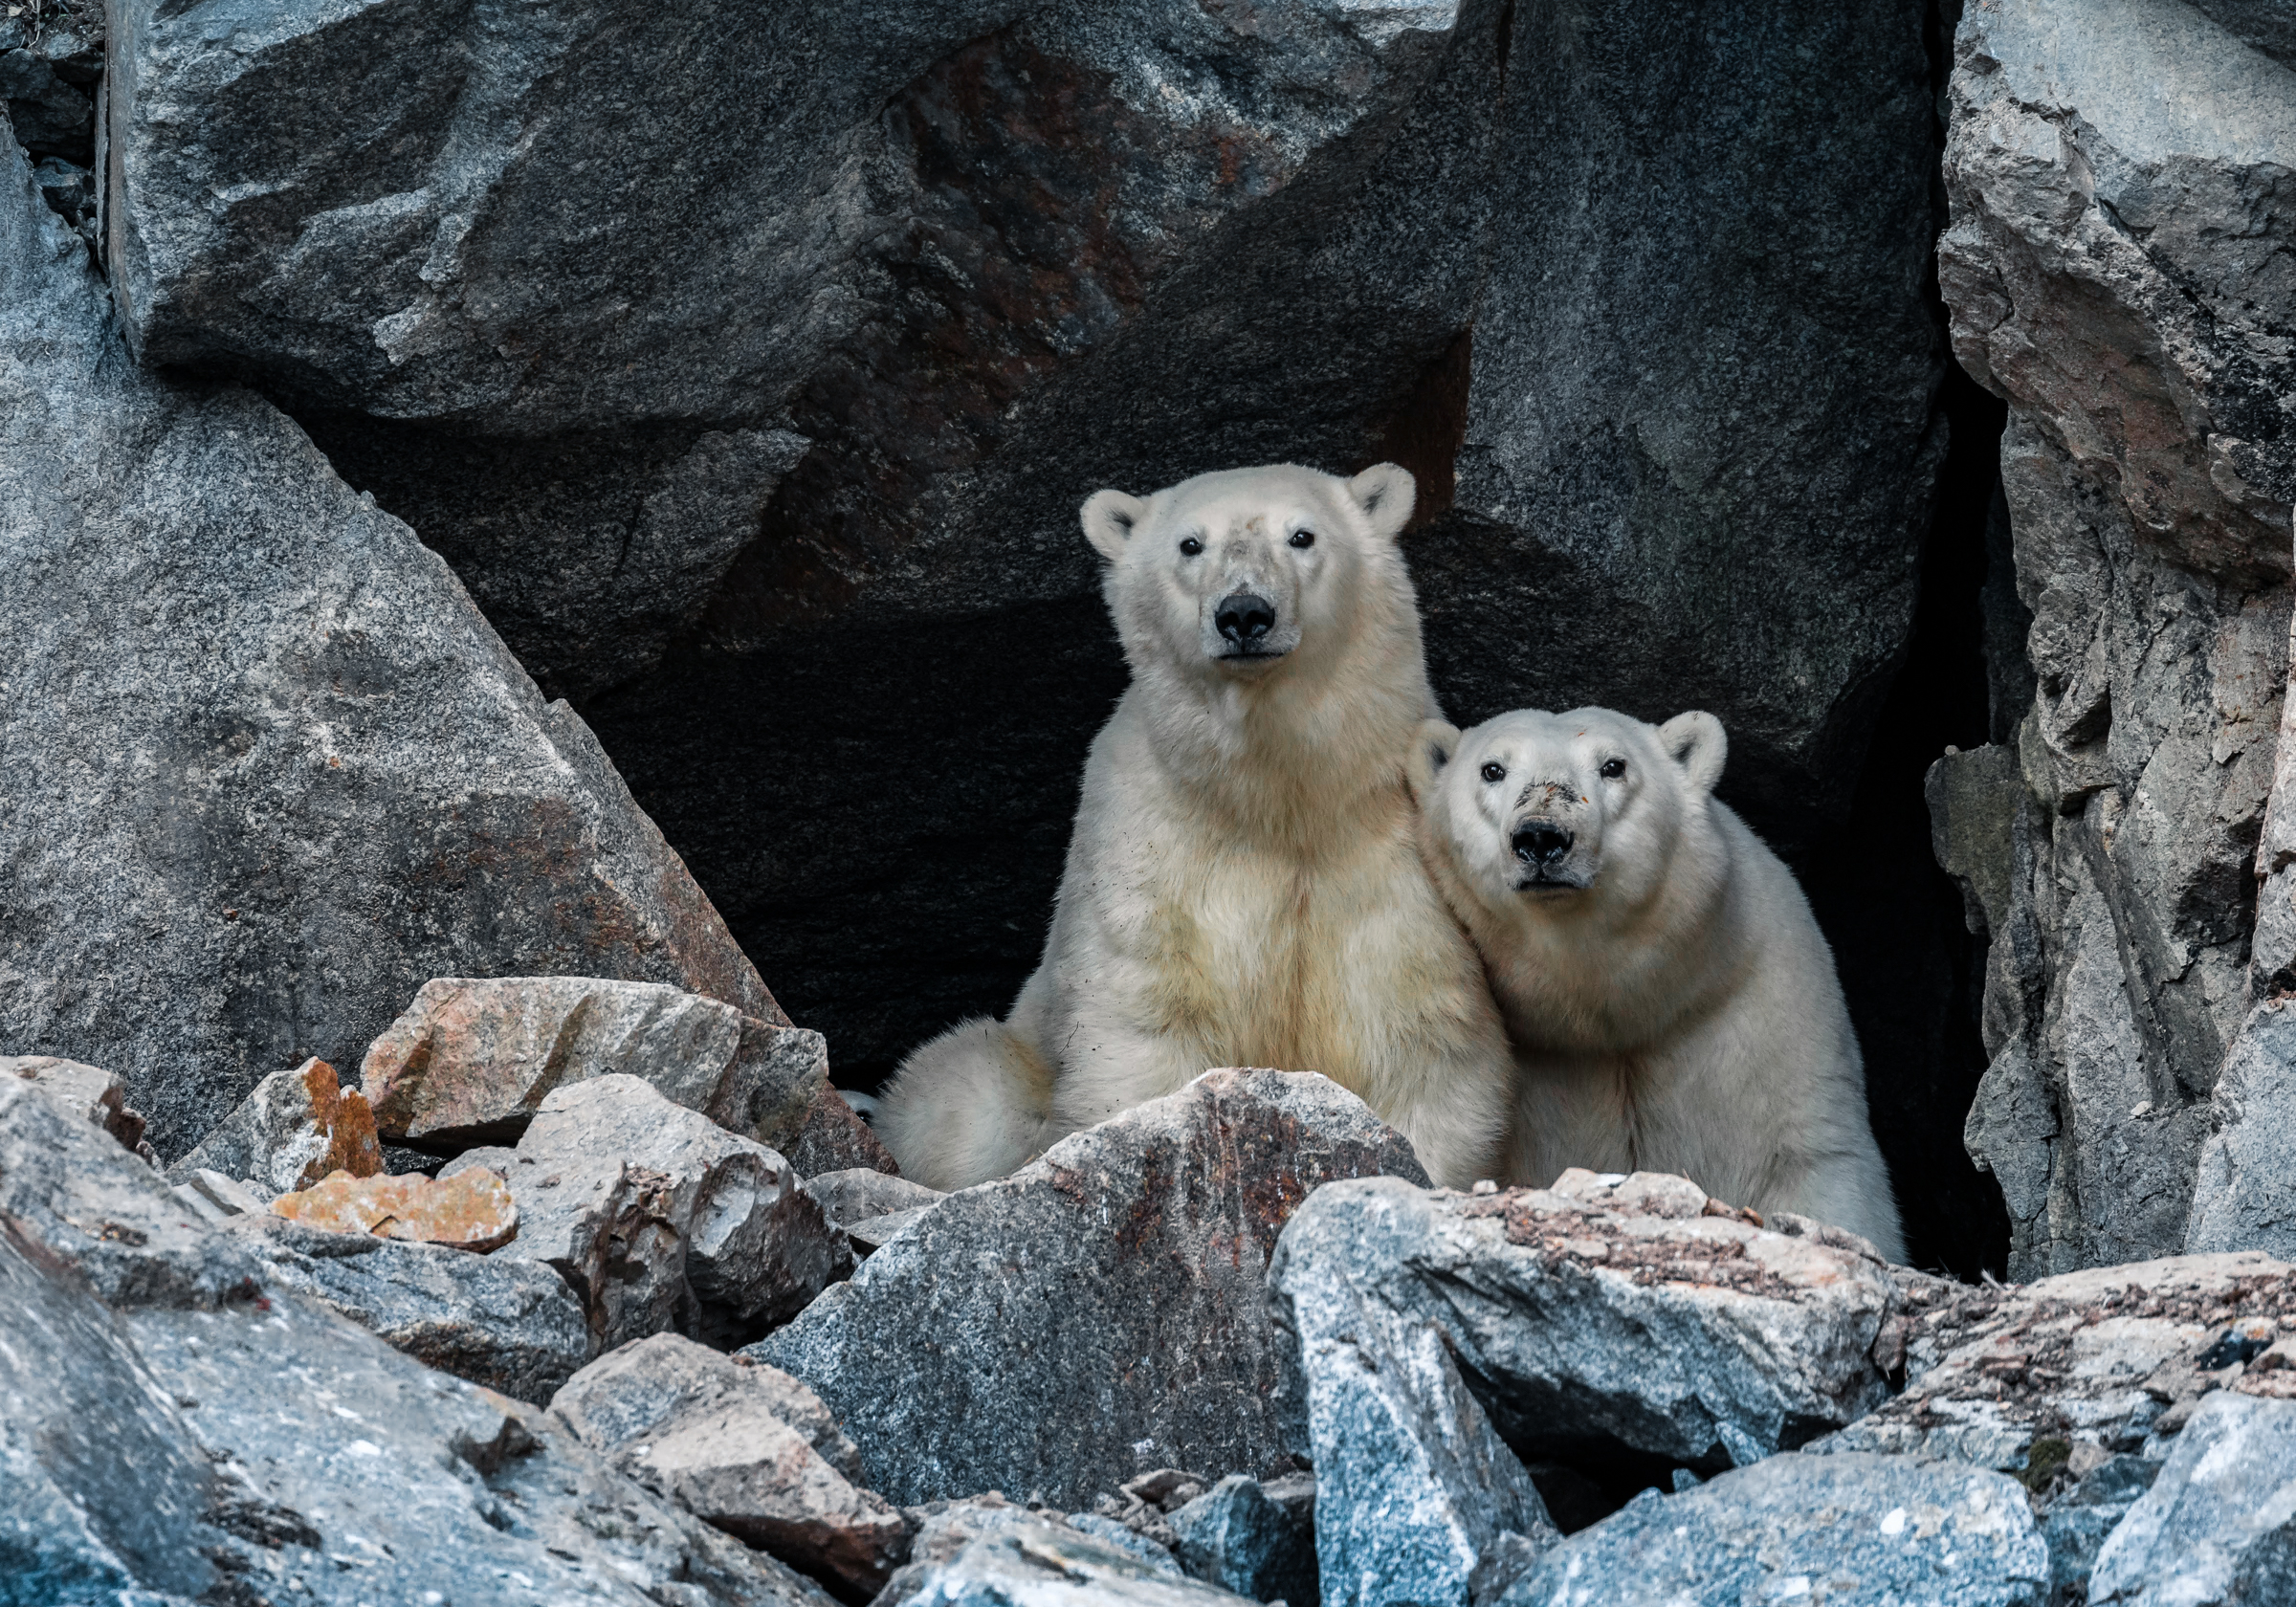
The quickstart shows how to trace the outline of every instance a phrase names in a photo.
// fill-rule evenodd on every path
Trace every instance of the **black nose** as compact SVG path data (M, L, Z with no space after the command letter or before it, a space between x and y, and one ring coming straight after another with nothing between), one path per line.
M1541 821L1532 821L1517 826L1512 835L1512 846L1518 859L1534 866L1556 864L1568 853L1574 841L1573 833L1553 824Z
M1222 600L1215 613L1215 626L1224 638L1240 646L1255 643L1267 636L1276 622L1276 606L1269 600L1253 593L1238 593Z

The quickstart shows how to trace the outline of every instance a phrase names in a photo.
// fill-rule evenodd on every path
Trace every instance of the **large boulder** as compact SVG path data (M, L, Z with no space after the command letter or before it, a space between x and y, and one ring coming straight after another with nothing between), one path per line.
M265 1247L188 1222L160 1177L96 1129L58 1111L24 1083L0 1078L0 1202L11 1230L0 1243L0 1473L11 1497L0 1518L0 1575L20 1601L170 1600L421 1601L448 1581L643 1606L672 1600L722 1607L828 1607L828 1597L777 1562L736 1544L612 1471L544 1413L421 1364L334 1311L273 1282Z
M249 391L161 380L121 361L107 296L79 241L37 198L22 152L0 140L0 630L11 644L0 693L0 1042L11 1051L63 1053L118 1070L163 1156L182 1156L270 1071L313 1056L351 1066L427 978L457 972L566 970L673 982L779 1024L786 1018L579 718L541 698L447 567L402 524L346 487L298 429Z
M1960 867L1992 889L1983 1024L1990 1067L1969 1122L1970 1150L1998 1178L2013 1224L2012 1277L2156 1257L2184 1249L2212 1090L2248 1005L2296 976L2296 921L2252 918L2253 875L2265 875L2264 905L2287 904L2289 870L2277 848L2260 856L2288 667L2290 503L2296 500L2296 364L2283 337L2296 315L2296 276L2277 243L2288 225L2285 174L2296 161L2296 71L2245 41L2247 7L2163 0L2003 0L1964 9L1956 34L1944 173L1953 223L1939 243L1939 275L1959 363L2010 405L2000 468L2036 692L2016 731L2014 761L1960 756L2002 795L1985 846ZM2241 1244L2239 1228L2209 1226L2194 1247Z
M858 1446L872 1486L903 1504L996 1489L1074 1508L1147 1468L1194 1467L1266 1476L1292 1470L1281 1399L1281 1344L1269 1320L1265 1278L1280 1231L1303 1200L1333 1180L1388 1174L1425 1182L1407 1143L1337 1085L1317 1075L1234 1069L1209 1072L1174 1093L1065 1139L1010 1178L948 1196L873 1253L855 1274L747 1353L801 1377L824 1398Z
M2142 1607L2278 1607L2296 1598L2296 1400L2264 1400L2220 1394L2197 1410L2157 1478L2102 1547L2088 1583L2087 1603Z

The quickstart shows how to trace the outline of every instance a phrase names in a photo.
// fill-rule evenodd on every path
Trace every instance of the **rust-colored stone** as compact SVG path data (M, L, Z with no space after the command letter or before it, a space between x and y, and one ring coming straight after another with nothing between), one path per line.
M328 1231L370 1234L395 1240L438 1244L483 1253L507 1244L518 1235L518 1212L507 1183L492 1171L476 1167L439 1181L416 1175L358 1178L339 1170L308 1189L281 1196L271 1208L281 1217Z
M310 1162L297 1183L304 1188L339 1171L357 1178L377 1177L385 1171L376 1123L364 1095L359 1090L342 1090L335 1068L315 1056L297 1068L308 1096L315 1125L326 1139L326 1149Z

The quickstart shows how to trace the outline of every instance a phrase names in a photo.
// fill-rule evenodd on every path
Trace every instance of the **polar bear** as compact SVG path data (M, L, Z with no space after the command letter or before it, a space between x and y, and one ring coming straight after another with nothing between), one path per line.
M1464 733L1438 719L1422 726L1408 764L1428 870L1475 938L1516 1050L1519 1079L1507 1167L1511 1180L1544 1186L1564 1169L1683 1172L1717 1197L1762 1210L1788 1209L1854 1230L1899 1262L1905 1246L1889 1181L1869 1126L1859 1052L1828 947L1791 871L1712 792L1728 749L1721 723L1706 712L1683 713L1658 728L1606 709L1508 713Z
M1351 1090L1409 1138L1431 1177L1461 1185L1492 1174L1506 1129L1512 1063L1477 954L1421 867L1404 762L1420 722L1438 711L1426 678L1415 594L1397 542L1415 499L1410 474L1385 463L1345 479L1291 464L1207 473L1141 498L1104 489L1083 505L1083 532L1106 562L1103 590L1134 678L1090 752L1065 871L1042 960L1004 1023L975 1018L913 1052L885 1091L877 1128L906 1174L938 1188L961 1187L1007 1173L1052 1141L1230 1064L1320 1070Z

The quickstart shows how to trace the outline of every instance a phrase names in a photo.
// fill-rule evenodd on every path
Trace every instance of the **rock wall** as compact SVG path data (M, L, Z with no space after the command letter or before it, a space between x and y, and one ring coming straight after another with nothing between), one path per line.
M0 683L0 1036L11 1051L96 1058L123 1075L164 1157L188 1151L260 1079L313 1055L348 1068L430 976L569 971L674 982L785 1024L775 1001L577 715L541 697L439 557L339 478L294 423L243 388L159 377L130 362L81 239L40 200L23 152L0 141L0 633L10 646Z
M1999 0L1968 9L1956 40L1945 176L1954 212L1938 256L1957 359L2011 405L2000 471L2035 691L2009 741L1945 759L1931 779L1942 859L1970 888L1972 927L1989 937L1983 1024L1991 1063L1967 1129L1970 1151L1998 1180L2013 1222L2013 1276L2169 1254L2184 1246L2202 1146L2238 1112L2215 1101L2219 1073L2250 1008L2285 985L2279 917L2258 924L2256 877L2282 871L2278 849L2261 858L2288 667L2290 502L2296 500L2295 250L2290 249L2290 170L2296 164L2296 83L2285 39L2242 8L2152 0ZM2196 1221L2195 1240L2226 1248L2244 1235ZM2215 1189L2231 1165L2218 1143Z

